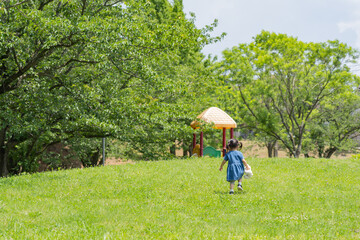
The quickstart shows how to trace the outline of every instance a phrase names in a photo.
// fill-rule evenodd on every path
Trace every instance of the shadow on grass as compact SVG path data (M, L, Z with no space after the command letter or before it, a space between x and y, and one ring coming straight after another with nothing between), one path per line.
M235 191L234 194L229 194L229 191L214 191L215 194L220 195L241 195L246 194L246 191Z

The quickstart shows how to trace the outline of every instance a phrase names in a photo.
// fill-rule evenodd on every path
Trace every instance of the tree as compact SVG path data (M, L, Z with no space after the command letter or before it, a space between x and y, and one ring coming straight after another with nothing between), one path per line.
M176 95L183 92L185 96L200 94L206 88L189 91L188 87L201 85L201 82L193 83L193 78L188 79L187 72L183 71L183 76L173 77L173 73L190 67L192 56L198 54L202 47L213 40L206 36L207 29L200 30L196 28L192 19L187 19L182 11L182 1L174 1L173 5L166 1L79 0L75 1L50 0L46 1L41 0L25 1L8 0L0 2L0 177L19 171L19 165L30 166L36 165L38 156L44 152L51 144L76 138L92 138L112 136L124 141L132 141L134 137L145 133L140 126L146 125L156 111L162 110L166 116L170 115L174 108L180 108L184 101ZM169 129L177 123L168 121L166 125ZM197 62L199 71L203 71L202 63ZM163 64L167 64L168 69L163 72ZM201 62L202 58L198 56L195 61ZM159 124L165 123L165 116ZM205 77L198 80L203 82Z
M248 126L258 130L280 141L289 151L292 156L299 157L305 133L312 118L324 101L340 93L349 86L354 86L358 83L359 79L351 73L346 63L356 58L356 52L346 45L337 41L329 41L325 43L305 43L284 34L277 34L264 31L249 44L243 44L223 52L224 58L219 71L225 75L225 85L232 87L228 92L238 97L241 108L241 117Z
M314 116L312 120L309 124L308 144L307 148L312 149L317 151L319 157L329 158L338 150L344 151L353 150L357 144L354 140L355 137L359 135L360 125L360 97L349 85L349 89L327 100L319 107L318 111Z

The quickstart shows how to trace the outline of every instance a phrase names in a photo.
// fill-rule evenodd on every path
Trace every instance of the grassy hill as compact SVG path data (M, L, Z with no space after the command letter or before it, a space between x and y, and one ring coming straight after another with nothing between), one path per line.
M228 184L225 179L226 171L218 172L221 159L204 158L200 159L174 160L153 162L139 162L133 164L43 173L0 179L0 238L5 239L360 239L360 162L347 159L340 160L310 159L265 159L247 158L254 174L253 178L244 181L244 191L233 195L228 194Z

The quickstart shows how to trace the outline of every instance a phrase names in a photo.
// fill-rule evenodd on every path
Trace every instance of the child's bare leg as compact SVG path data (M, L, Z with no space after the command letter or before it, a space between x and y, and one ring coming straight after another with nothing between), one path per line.
M233 182L230 182L230 191L233 191L235 183L235 181L231 181Z
M242 191L243 190L242 187L242 179L241 177L238 181L238 190Z

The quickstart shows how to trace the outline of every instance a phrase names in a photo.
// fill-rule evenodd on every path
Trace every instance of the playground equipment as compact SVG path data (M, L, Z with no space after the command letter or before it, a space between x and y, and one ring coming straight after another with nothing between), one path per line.
M212 157L221 157L221 151L218 150L211 146L208 146L204 148L203 151L203 155L206 156L206 155Z
M223 153L223 157L226 153L226 129L230 129L230 138L233 138L234 133L233 129L237 127L236 123L227 113L220 109L216 107L210 107L197 116L197 119L201 120L207 123L210 123L214 125L213 128L218 129L222 129L223 131L222 143L223 147L222 151ZM207 148L203 149L203 133L201 130L200 135L200 154L201 158L204 154L205 149L207 154L209 154L212 152L212 154L218 154L213 151L213 150L217 151L216 149ZM199 128L201 124L199 121L195 120L189 125L194 129L195 129ZM193 137L193 149L196 145L196 135L194 132Z

